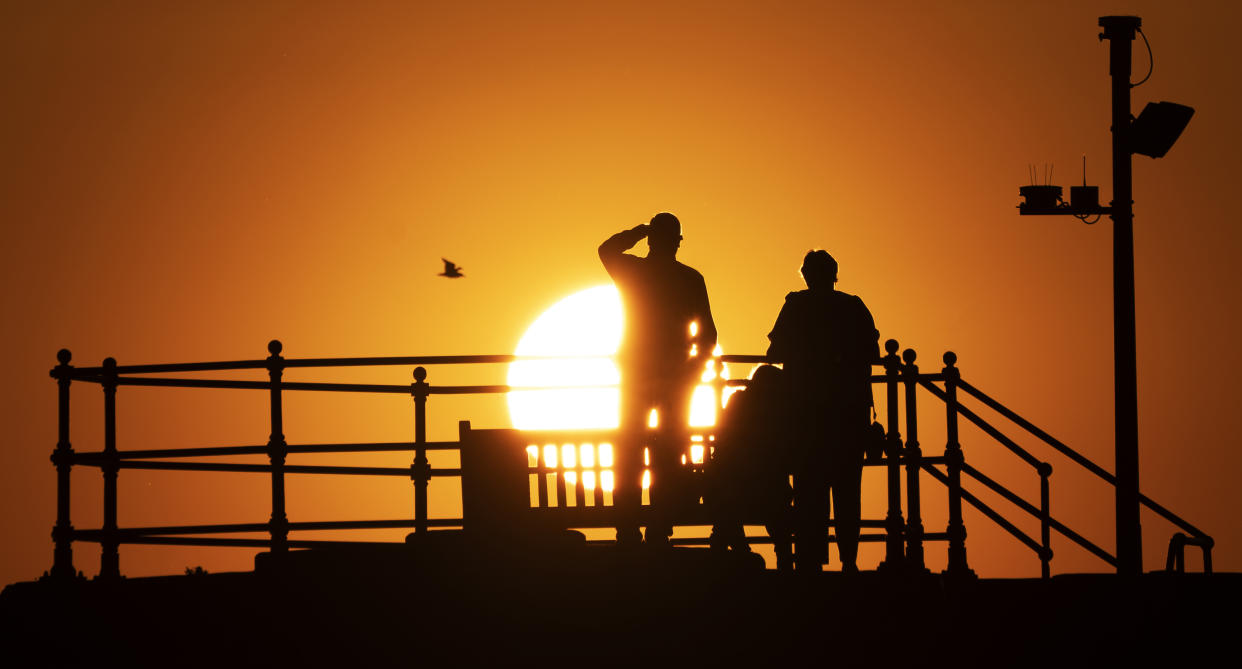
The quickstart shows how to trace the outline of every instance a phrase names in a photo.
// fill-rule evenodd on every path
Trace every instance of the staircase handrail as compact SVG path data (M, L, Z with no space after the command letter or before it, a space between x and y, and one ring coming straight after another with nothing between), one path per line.
M1111 485L1116 486L1116 477L1098 465L1057 439L964 380L959 382L959 386L987 406L1044 442ZM1140 493L1140 502L1145 506L1175 525L1198 538L1212 540L1209 535L1146 496Z

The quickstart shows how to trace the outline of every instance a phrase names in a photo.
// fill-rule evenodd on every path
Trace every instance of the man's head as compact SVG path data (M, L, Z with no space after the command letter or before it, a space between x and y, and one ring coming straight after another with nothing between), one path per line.
M832 290L837 280L838 265L834 258L824 250L812 250L805 256L801 271L803 277L808 287L813 290Z
M682 239L680 222L672 213L663 212L656 215L649 221L648 244L651 252L656 255L675 256L676 252L680 245Z

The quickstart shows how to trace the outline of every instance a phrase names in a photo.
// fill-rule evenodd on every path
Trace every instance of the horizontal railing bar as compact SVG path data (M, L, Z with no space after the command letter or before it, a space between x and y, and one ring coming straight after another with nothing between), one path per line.
M389 529L412 528L416 527L418 523L413 519L392 519L388 520L354 521L306 521L289 523L289 530L336 530L359 529ZM462 519L430 519L426 521L429 526L458 526L462 525Z
M945 376L941 373L933 373L931 374L918 374L918 381L943 381ZM723 385L730 386L745 386L749 384L749 379L726 379ZM888 377L883 374L875 374L870 377L871 384L882 384L887 383Z
M726 363L754 363L758 364L774 362L764 355L744 354L726 354L719 356L719 360Z
M620 433L619 429L611 429L559 430L553 429L519 430L525 439L531 441L571 441L584 442L616 441Z
M765 355L747 354L723 354L717 357L721 362L730 363L743 363L766 364L764 363L779 364L774 360ZM877 359L872 361L871 366L883 366L883 359Z
M273 469L271 464L148 461L142 460L121 460L118 464L118 468L141 470L207 471L244 473L270 473ZM383 476L399 476L410 477L411 468L304 465L291 465L285 464L282 470L288 474L321 474ZM461 476L460 468L431 468L430 476Z
M448 364L486 364L509 363L516 361L518 356L501 354L502 355L459 355L374 357L352 358L302 358L285 360L285 368L372 366L427 365ZM609 357L607 356L587 356L591 357Z
M116 378L117 385L148 387L170 387L271 390L270 381L256 381L221 379L193 379L158 377L131 377ZM451 395L474 394L502 394L512 392L525 392L576 389L597 389L618 388L618 384L600 384L541 386L511 386L503 384L487 385L430 385L427 389L428 394ZM407 384L370 384L282 381L279 386L284 390L331 392L354 392L396 394L411 394L412 386ZM943 381L943 373L918 374L919 382ZM102 374L76 374L75 379L90 382L102 382ZM724 386L744 386L749 384L749 379L726 379ZM870 377L871 382L878 384L887 382L887 377L881 373Z
M265 369L269 363L265 360L240 360L236 361L223 361L188 363L177 363L126 365L118 365L115 369L117 374L176 373L183 372L210 371L223 371L257 369ZM79 367L73 368L72 372L74 380L91 380L80 378L86 376L95 376L103 373L104 369L98 365L94 367Z
M115 454L121 460L145 458L165 458L268 454L268 447L262 445L247 446L203 447L120 451ZM414 442L378 442L374 443L353 443L310 445L293 445L285 447L288 454L300 453L305 454L373 452L403 452L416 450L417 446ZM107 455L100 451L74 453L75 463L90 466L99 466ZM460 442L427 442L422 447L428 450L455 450L460 448Z
M963 463L962 470L973 478L1007 499L1018 507L1037 519L1041 519L1041 511L1036 507L1014 493L1005 488L982 472L970 465ZM1115 565L1115 558L1109 553L1050 516L1048 520L1049 526L1103 560Z
M606 436L600 437L574 437L570 439L565 435L547 435L543 433L536 433L526 437L524 441L537 442L532 445L560 445L567 440L580 443L609 442L615 441L615 437ZM528 467L527 474L566 472L591 472L600 467L594 465L590 466L579 464L569 466L559 465L554 467L544 465ZM866 460L861 464L865 467L880 467L887 466L889 461L887 457L882 457L875 460ZM943 456L927 456L919 458L922 463L945 464L948 460ZM877 527L886 527L886 521L877 521ZM613 469L614 465L608 465L602 469ZM702 463L695 463L695 468L702 467ZM549 442L546 444L539 444L538 442ZM697 446L701 442L692 442ZM898 459L904 464L906 460Z
M272 386L270 381L255 381L216 379L192 379L149 377L120 377L116 379L118 385L129 386L271 390ZM618 384L602 384L547 386L513 386L498 384L494 385L429 385L427 392L433 395L496 394L518 392L618 388ZM412 389L410 384L372 384L282 381L278 384L282 390L299 391L379 393L384 394L410 394Z
M592 384L545 386L512 386L501 384L494 385L445 385L441 386L431 385L428 390L430 394L452 395L473 394L497 394L513 392L529 392L569 390L608 389L620 388L618 384Z
M117 542L121 544L203 546L266 548L270 546L270 539L260 539L205 537L145 536L125 539ZM362 546L390 546L394 547L405 546L404 542L307 540L290 539L285 542L289 548L342 548Z
M351 443L308 445L292 445L287 447L287 453L335 453L358 452L393 452L412 451L419 447L415 442L378 442L374 443ZM460 442L426 442L420 446L427 450L455 450L460 448Z
M160 377L118 377L116 381L118 385L128 386L271 390L270 381L256 381L221 379L191 379ZM512 386L503 384L481 385L433 385L428 385L427 392L433 395L502 394L513 392L533 392L542 391L619 388L619 384L587 384L544 386ZM391 394L410 394L413 388L408 384L371 384L281 381L281 390L329 392L353 392ZM943 374L920 374L917 379L921 382L943 381ZM726 379L724 386L748 386L749 379ZM883 375L873 375L870 382L877 384L885 383L888 379ZM93 375L80 380L98 383L103 377Z
M409 394L411 390L411 385L389 384L368 384L313 382L287 382L282 381L279 387L283 390L332 392L355 392L393 394Z
M561 359L592 359L612 357L607 355L548 356L480 355L447 355L443 356L412 356L333 358L285 358L281 364L286 368L420 365L509 363L522 360ZM118 365L115 371L120 374L171 373L197 371L220 371L254 369L266 369L270 362L265 359L254 360L130 365ZM104 371L102 367L75 367L72 372L75 378L100 374Z
M250 524L122 528L117 531L116 538L120 543L137 544L227 545L267 547L271 539L249 538L201 538L168 535L194 535L251 532L267 532L267 523ZM415 520L398 519L371 521L318 521L289 523L289 531L310 531L376 529L405 529L417 527ZM363 545L374 544L397 545L396 542L336 541L322 540L289 540L289 545ZM74 532L76 541L98 542L104 540L104 531L100 529L79 529ZM428 519L429 527L457 528L462 526L462 519ZM674 538L674 543L707 543L709 538ZM947 533L928 532L924 536L925 540L947 540ZM860 541L883 541L886 534L860 535ZM772 543L771 539L764 536L748 537L748 543ZM863 527L880 528L881 524L864 523ZM597 540L588 543L612 543L614 540ZM829 535L831 540L835 540L835 535Z
M1106 470L1003 405L966 381L960 381L959 386L987 406L1029 432L1081 466L1093 473L1111 485L1116 485L1116 478ZM1140 502L1159 515L1180 528L1196 536L1210 538L1207 534L1144 495L1140 494Z
M533 507L531 511L539 515L578 514L584 510L595 509L601 509L601 511L592 513L610 513L616 508L612 506L602 507L578 506ZM888 521L884 519L861 519L858 527L868 529L886 529ZM685 520L677 525L680 527L710 526L713 521L700 515L691 520ZM744 526L758 526L763 524L759 519L747 518L742 521ZM649 519L648 514L652 513L649 506L644 506L641 512L640 520L645 521ZM835 520L824 520L825 527L836 527ZM571 529L576 527L571 519L566 526ZM700 520L704 522L696 522Z
M405 542L362 541L358 541L340 540L336 541L328 540L307 540L291 539L287 541L287 545L292 548L346 547L359 546L405 546Z
M708 545L711 537L681 537L679 538L669 538L669 544L675 546L689 546ZM859 542L881 542L887 539L887 534L860 534ZM770 537L760 536L747 536L747 544L769 544L773 543ZM603 545L615 543L615 540L604 539L600 540L588 540L587 544ZM836 536L829 534L826 540L831 543L837 541ZM936 537L931 540L940 540L947 537ZM929 537L938 533L928 533L925 537Z
M958 404L956 408L958 413L965 417L989 435L999 442L1034 468L1038 469L1043 463L982 418L967 408ZM947 400L944 391L930 383L919 382L942 401Z
M1019 529L997 512L966 490L960 489L961 498L969 503L1031 549L1038 555L1042 555L1043 551L1042 546ZM935 468L929 466L924 469L943 484L949 486L948 476Z
M255 381L216 379L188 379L151 377L147 378L131 377L117 377L116 384L123 386L177 387L196 388L254 389L269 390L271 386L268 381Z
M269 381L253 381L214 379L199 379L118 377L117 385L136 386L242 389L269 390L273 387ZM362 392L400 394L410 394L411 385L383 384L361 384L306 382L282 382L278 383L282 390L297 390L331 392Z
M166 534L220 534L256 532L267 533L270 528L270 523L246 523L143 527L119 528L115 531L122 537ZM75 539L94 540L103 535L103 529L75 529L74 534Z
M435 395L454 395L477 394L504 394L518 389L505 385L486 385L464 386L442 386L432 385L429 389L429 393ZM527 388L527 390L553 390L554 388ZM614 385L610 386L583 386L586 387L618 387Z
M270 528L269 523L242 523L240 524L225 524L120 528L116 530L117 538L128 541L135 537L162 535L232 534L239 533L267 533ZM308 521L288 523L288 530L293 531L369 529L391 529L414 528L419 523L412 519L392 519L386 520L343 521ZM99 541L104 535L104 529L74 529L74 540L89 541ZM430 527L456 528L463 525L462 519L445 518L423 520ZM264 546L269 540L263 538Z
M270 539L223 538L219 537L186 537L164 536L122 536L117 539L117 544L166 545L204 546L242 547L270 547ZM80 541L101 542L105 539L101 536L92 536L79 539ZM288 541L289 546L294 542Z
M520 361L608 359L615 356L604 354L532 356L528 355L497 354L489 355L388 356L340 358L285 358L280 362L284 368L341 367L476 364L506 364ZM224 371L258 369L266 369L271 362L266 359L247 360L123 365L115 366L115 373L122 374L177 373L200 371ZM724 363L744 363L761 364L776 362L763 355L745 354L724 354L717 358ZM69 373L76 380L91 380L84 378L102 374L105 369L101 366L73 367ZM872 366L882 366L882 361L872 361Z
M268 446L253 446L199 447L172 449L155 449L124 451L119 451L115 454L120 460L147 458L165 458L211 456L248 455L265 455L268 451ZM81 453L82 458L102 459L107 456L102 452Z
M245 547L254 547L263 548L270 547L271 539L256 539L213 537L180 537L158 536L143 536L128 539L118 542L124 544L169 545L200 546ZM286 545L291 546L294 542L286 540Z

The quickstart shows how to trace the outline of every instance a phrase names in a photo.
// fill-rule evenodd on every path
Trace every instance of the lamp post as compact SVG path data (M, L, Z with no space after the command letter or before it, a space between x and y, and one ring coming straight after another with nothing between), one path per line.
M1110 42L1110 68L1112 103L1112 125L1113 199L1109 207L1098 206L1098 188L1086 186L1071 188L1071 203L1061 201L1061 187L1047 184L1022 187L1019 192L1026 200L1018 207L1022 215L1070 214L1084 220L1093 215L1108 214L1113 219L1115 427L1116 523L1116 553L1118 574L1137 575L1142 573L1142 554L1139 485L1135 302L1133 239L1132 156L1137 153L1155 158L1163 156L1181 133L1193 113L1192 108L1165 102L1149 104L1137 120L1130 115L1131 48L1137 32L1141 32L1141 18L1132 16L1106 16L1098 19L1103 31L1099 37Z
M1113 196L1111 216L1114 223L1113 261L1114 277L1114 360L1115 394L1116 554L1118 574L1142 574L1139 498L1136 344L1133 243L1133 218L1130 101L1131 50L1136 31L1142 23L1138 17L1111 16L1099 18L1099 24L1104 30L1100 37L1110 41L1110 71L1112 96L1113 174Z

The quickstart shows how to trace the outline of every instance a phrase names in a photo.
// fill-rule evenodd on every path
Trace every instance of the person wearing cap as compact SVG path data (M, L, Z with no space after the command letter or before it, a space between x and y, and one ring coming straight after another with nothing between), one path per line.
M658 213L649 222L611 236L598 249L600 259L618 289L624 309L625 327L616 358L621 371L621 434L616 464L615 502L618 509L617 541L624 544L637 543L644 445L650 454L652 512L656 519L647 528L646 543L666 545L672 529L669 513L677 498L681 456L688 444L688 420L691 396L716 345L717 333L710 309L705 283L700 273L675 259L682 240L680 221L671 213ZM647 427L651 409L657 410L658 432L650 439ZM626 252L646 238L649 251L644 258Z
M769 337L768 359L782 364L794 398L792 409L799 447L793 455L795 523L794 562L798 571L819 571L827 560L827 526L830 496L842 571L855 572L861 512L861 477L865 440L873 404L870 381L871 365L879 359L878 337L872 315L859 297L836 290L838 262L824 250L814 250L806 254L801 270L808 289L789 293Z

